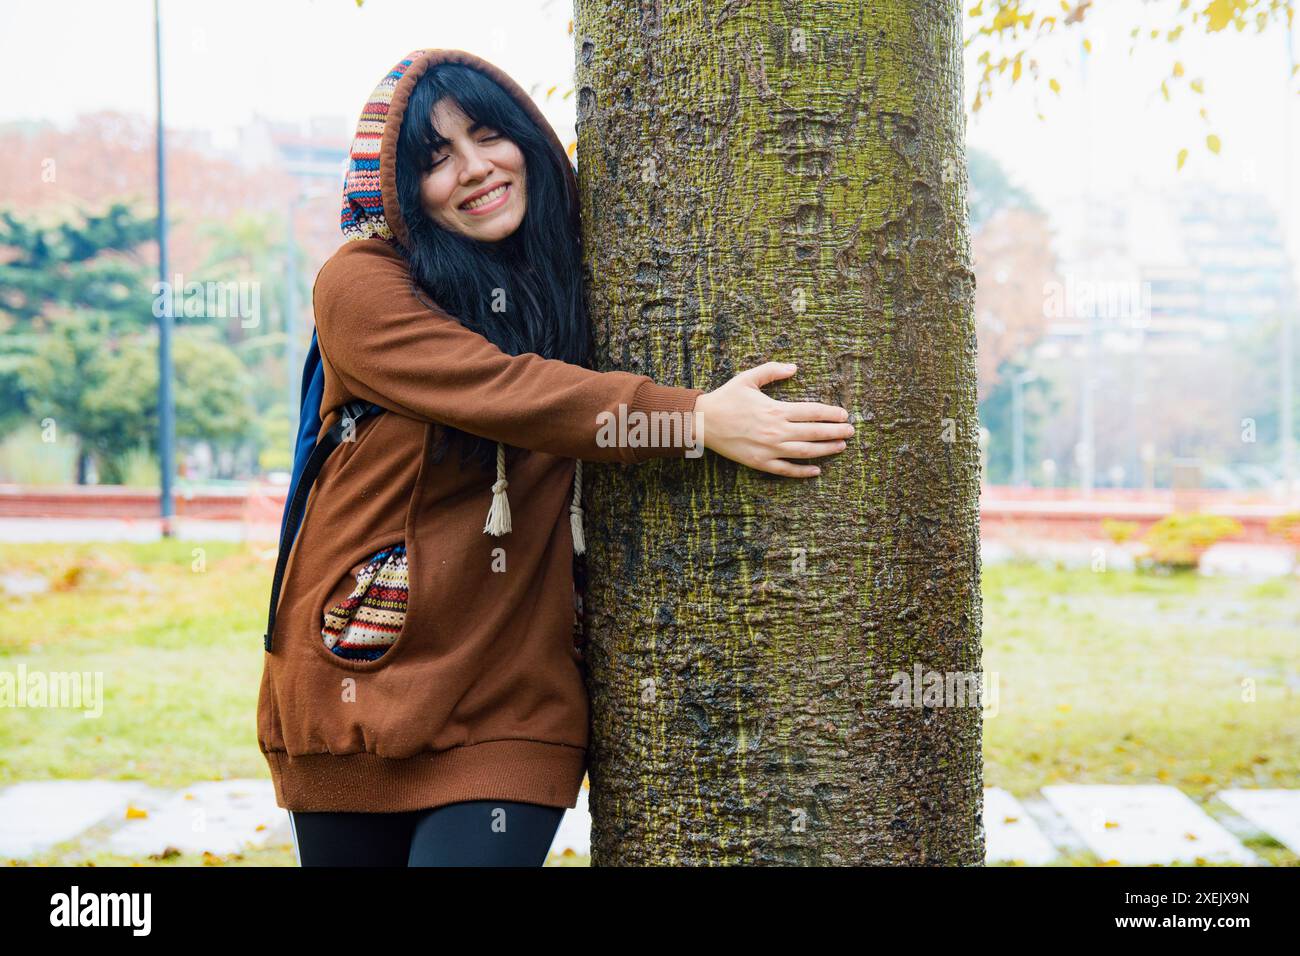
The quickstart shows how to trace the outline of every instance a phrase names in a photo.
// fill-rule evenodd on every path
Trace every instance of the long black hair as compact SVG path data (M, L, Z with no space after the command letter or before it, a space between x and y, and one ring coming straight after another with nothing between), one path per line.
M403 250L413 278L438 306L512 356L530 352L586 366L591 352L590 328L582 293L580 233L568 181L551 144L514 98L483 72L463 64L443 63L428 69L412 90L399 133L396 154L396 186L401 211L409 236L409 248ZM442 98L450 96L467 117L507 137L521 150L526 162L526 212L516 232L498 242L483 242L445 228L426 215L421 199L421 180L432 167L433 151L448 141L433 126L433 109ZM433 461L441 461L451 437L458 438L462 468L468 459L488 469L495 465L496 442L446 426L433 452Z

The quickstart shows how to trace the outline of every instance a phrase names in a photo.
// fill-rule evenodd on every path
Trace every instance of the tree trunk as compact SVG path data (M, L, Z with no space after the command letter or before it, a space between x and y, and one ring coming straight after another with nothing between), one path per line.
M662 383L710 389L767 359L798 362L798 376L764 389L774 399L826 401L849 408L858 434L814 479L787 479L752 470L717 456L587 468L593 864L982 864L981 697L932 696L935 681L981 680L974 286L967 221L960 8L956 0L888 0L867 5L661 0L624 4L577 0L575 28L580 179L590 303L599 368L641 372Z

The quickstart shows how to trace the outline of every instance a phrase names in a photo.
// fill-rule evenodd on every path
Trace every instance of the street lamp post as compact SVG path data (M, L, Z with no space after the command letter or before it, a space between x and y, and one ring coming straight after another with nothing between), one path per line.
M1038 375L1033 371L1024 371L1014 375L1012 379L1013 445L1013 472L1012 483L1014 487L1022 487L1026 485L1025 466L1025 435L1023 386L1037 379Z
M177 289L165 296L165 303L159 320L159 443L161 532L163 537L171 537L174 532L174 496L173 492L175 413L174 409L172 348L173 306ZM156 100L157 239L159 251L159 277L164 289L169 287L166 212L164 127L163 118L163 84L159 0L154 0Z
M285 261L285 319L288 402L291 435L296 434L299 424L301 389L300 375L302 358L299 347L300 332L299 297L297 284L298 274L298 255L295 224L298 206L333 194L322 187L311 188L300 188L289 200L287 212L287 227Z

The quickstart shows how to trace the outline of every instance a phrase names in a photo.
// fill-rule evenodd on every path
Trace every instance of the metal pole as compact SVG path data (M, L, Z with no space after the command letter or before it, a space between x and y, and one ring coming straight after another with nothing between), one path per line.
M1023 398L1023 381L1019 374L1013 377L1012 405L1013 423L1013 472L1012 483L1014 487L1022 487L1024 483L1024 421Z
M298 356L298 323L297 260L294 227L296 207L302 196L296 195L289 201L287 225L287 242L285 260L285 319L288 398L288 412L290 423L290 435L295 437L299 424L300 391L299 372L301 361Z
M1081 317L1086 324L1082 370L1082 387L1080 407L1080 484L1082 497L1091 497L1094 481L1094 405L1093 386L1095 339L1095 318L1091 313ZM1080 60L1081 91L1083 96L1083 111L1081 127L1083 136L1083 176L1084 218L1083 229L1085 249L1090 253L1091 231L1088 217L1091 206L1091 153L1090 122L1091 102L1087 81L1087 62L1090 55L1084 50Z
M174 469L174 413L172 343L174 297L180 291L172 288L159 322L159 440L161 532L163 537L173 537L174 503L173 481ZM165 183L166 179L163 110L163 83L159 0L154 0L155 40L156 110L157 227L157 238L159 250L159 277L164 289L168 288L168 269Z
M1292 301L1289 296L1284 296L1281 309L1280 376L1280 441L1281 469L1285 492L1289 498L1296 491L1294 469L1294 424L1293 420L1294 394L1293 372L1294 360ZM1291 96L1284 98L1287 104L1284 118L1284 160L1283 165L1284 203L1283 222L1288 223L1294 219L1292 204L1293 106L1289 105ZM1285 29L1288 63L1288 78L1294 76L1296 62L1292 31L1288 22ZM1294 264L1289 261L1291 285L1295 283ZM1294 240L1288 244L1294 254L1298 246Z
M1022 487L1027 485L1025 470L1025 426L1024 403L1024 387L1027 383L1037 380L1039 374L1033 370L1025 370L1015 374L1012 379L1013 452L1013 474L1012 483L1014 487Z

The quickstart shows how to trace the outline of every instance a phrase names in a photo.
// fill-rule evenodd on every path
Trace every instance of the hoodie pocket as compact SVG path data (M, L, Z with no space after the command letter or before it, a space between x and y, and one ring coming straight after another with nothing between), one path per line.
M322 641L329 652L345 661L376 662L395 645L403 632L407 614L409 595L409 571L405 543L399 543L384 548L370 555L351 570L356 582L346 598L325 608L321 632Z

